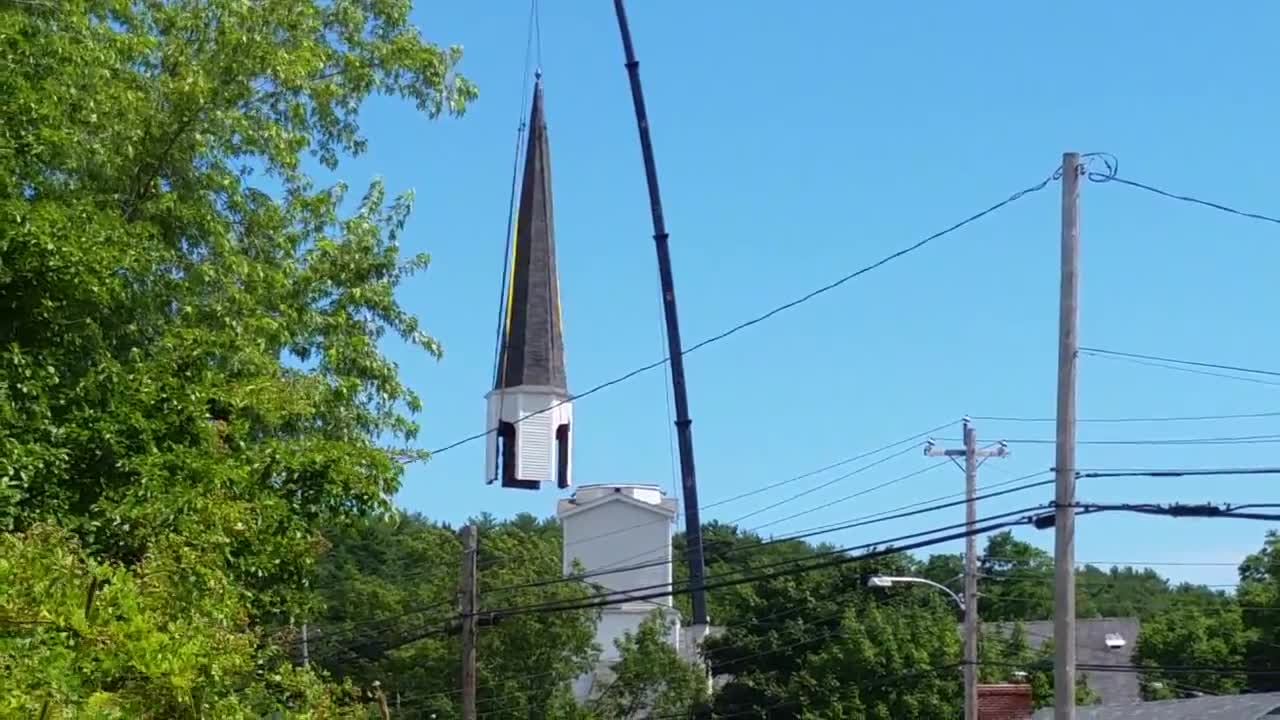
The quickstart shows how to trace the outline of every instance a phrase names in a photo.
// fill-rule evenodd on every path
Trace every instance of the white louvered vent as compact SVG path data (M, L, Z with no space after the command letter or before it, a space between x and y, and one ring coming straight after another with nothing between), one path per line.
M516 472L517 477L523 480L547 482L552 480L551 473L553 465L554 443L554 434L552 424L552 413L544 412L534 415L530 415L516 425L517 437L517 446L519 453Z
M1104 640L1108 649L1113 650L1123 648L1126 644L1126 642L1122 635L1118 633L1107 633Z

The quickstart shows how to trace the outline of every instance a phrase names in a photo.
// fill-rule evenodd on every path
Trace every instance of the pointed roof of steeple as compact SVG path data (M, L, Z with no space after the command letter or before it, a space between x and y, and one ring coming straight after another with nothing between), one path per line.
M539 74L534 90L528 130L529 134L516 223L516 230L498 372L494 389L511 388L524 385L549 387L567 392L567 384L554 235L550 155L546 122L544 117L542 82Z

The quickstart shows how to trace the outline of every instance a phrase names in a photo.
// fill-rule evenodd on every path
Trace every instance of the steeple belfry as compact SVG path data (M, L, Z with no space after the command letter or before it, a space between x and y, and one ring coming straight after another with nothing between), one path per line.
M554 235L550 156L540 76L534 88L512 254L499 343L497 370L493 390L487 395L488 427L497 429L488 436L486 458L488 482L501 481L502 486L534 490L553 480L562 489L570 486L572 403L568 392Z

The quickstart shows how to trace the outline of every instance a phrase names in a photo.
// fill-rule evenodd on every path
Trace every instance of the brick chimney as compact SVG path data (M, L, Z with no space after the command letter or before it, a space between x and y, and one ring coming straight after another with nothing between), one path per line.
M1031 720L1033 713L1033 702L1032 689L1029 684L987 684L978 686L978 720Z

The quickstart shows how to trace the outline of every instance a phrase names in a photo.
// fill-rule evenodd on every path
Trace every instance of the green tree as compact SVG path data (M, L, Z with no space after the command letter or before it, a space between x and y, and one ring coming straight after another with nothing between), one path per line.
M691 716L705 705L708 699L708 678L705 668L693 665L680 657L670 641L675 623L656 612L643 622L635 633L629 633L615 642L620 660L610 669L613 676L589 705L599 718L610 720L630 720L637 717Z
M1246 629L1240 608L1233 598L1222 595L1210 601L1198 593L1186 591L1172 594L1173 600L1167 609L1143 621L1134 656L1134 663L1145 666L1198 666L1206 668L1239 667L1245 664L1251 634ZM1185 687L1217 694L1239 693L1247 682L1243 674L1208 670L1203 672L1170 674L1158 672L1143 673L1142 680L1144 698L1163 699L1186 695L1178 688Z
M1273 531L1268 531L1261 549L1244 560L1239 569L1240 583L1237 592L1243 622L1250 634L1245 655L1246 665L1253 671L1247 679L1248 686L1252 691L1264 692L1280 690L1280 678L1275 674L1280 668L1280 614L1280 535Z
M407 513L391 519L377 518L327 532L331 548L320 561L315 582L317 601L311 629L312 660L329 672L365 688L378 681L387 693L413 699L413 708L445 718L457 716L460 648L456 634L449 630L455 621L461 546L455 530ZM589 669L597 650L594 645L595 616L589 611L518 614L481 629L479 636L478 671L479 700L487 718L561 717L572 704L569 682ZM561 574L561 534L557 523L523 515L506 522L483 516L474 522L479 528L479 596L486 610L574 600L594 591L582 582L554 582Z
M1143 620L1161 612L1169 606L1172 590L1169 581L1151 568L1114 567L1104 570L1094 565L1087 565L1077 570L1077 616L1082 618L1115 617L1136 617Z
M161 549L131 569L92 560L71 533L46 524L21 532L0 534L0 677L0 716L60 718L260 718L277 711L284 717L360 718L351 688L326 688L315 676L259 653L259 638L243 624L244 592L216 570L207 570L180 550Z
M148 620L172 636L190 632L194 616L283 624L305 596L302 583L322 546L319 527L386 510L406 459L420 402L378 347L383 337L398 337L430 356L440 347L396 301L395 289L427 260L398 253L411 199L387 200L381 184L372 185L350 212L343 212L346 187L315 188L304 169L310 157L329 167L366 147L357 122L362 101L373 94L404 97L429 116L461 112L476 92L454 72L461 51L426 42L409 21L410 0L67 0L0 4L0 357L0 526L22 534L48 522L73 532L89 567L112 567L121 584L151 582L153 567L176 568L164 591L195 604ZM227 664L227 682L203 683L199 692L174 685L183 665L158 660L129 667L129 681L104 686L113 673L93 665L59 686L59 701L70 707L101 697L174 698L174 717L209 717L247 691L269 664ZM110 667L124 660L104 651L82 661ZM21 605L9 609L20 615L39 615L45 605ZM83 589L58 586L69 599Z
M726 627L722 635L708 639L706 653L713 675L726 682L714 697L714 711L725 716L771 718L951 717L960 707L958 664L960 656L956 614L950 600L927 588L905 587L882 590L867 588L867 577L876 574L903 575L917 573L917 564L906 555L890 555L872 560L848 561L840 565L723 588L713 595L713 621ZM800 541L765 544L758 536L721 525L709 533L709 572L718 577L780 568L791 562L838 557L830 548L816 548Z
M946 586L954 588L959 587L964 575L964 558L962 554L943 554L932 554L923 562L920 568L920 576Z
M982 595L981 613L984 621L1040 620L1052 617L1053 607L1053 559L1050 554L1027 543L1015 539L1011 530L991 535L988 539L984 554L979 560L980 588Z

